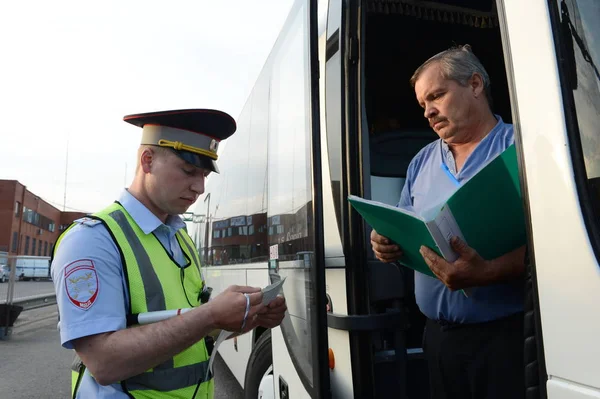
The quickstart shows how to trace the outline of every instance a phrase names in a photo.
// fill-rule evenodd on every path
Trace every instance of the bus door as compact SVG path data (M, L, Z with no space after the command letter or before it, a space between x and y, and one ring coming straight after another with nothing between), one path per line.
M325 234L327 296L331 304L327 315L329 344L336 359L335 367L330 374L333 398L371 398L388 397L390 392L395 392L395 397L406 397L406 330L408 321L402 305L404 279L397 267L380 264L372 267L369 257L368 233L359 215L352 211L347 201L348 194L370 197L369 134L364 96L365 84L374 76L366 77L367 33L367 10L373 6L369 1L353 1L329 0L325 52L324 56L327 151L325 155L329 181L324 183L324 207L334 210L325 215L325 231L334 230L334 234ZM413 365L411 373L428 377L420 372L423 364ZM373 302L386 303L377 310L372 306ZM427 143L430 137L423 141L419 136L416 141L417 145ZM389 176L394 181L389 187L402 180ZM382 142L380 148L386 147L386 143ZM399 161L405 162L405 156Z
M505 55L511 52L503 42L501 27L505 22L500 12L503 2L491 0L433 0L425 2L406 0L329 0L325 72L325 89L327 149L331 193L343 261L338 263L332 238L326 236L326 282L333 310L327 316L330 344L337 359L343 357L345 361L330 372L333 397L388 398L391 391L399 398L428 398L428 375L422 347L422 337L425 321L414 298L414 273L404 267L380 262L374 258L369 241L370 228L348 204L347 196L351 194L395 205L399 200L410 161L425 146L438 138L428 125L409 82L414 71L431 56L458 44L470 44L490 75L492 81L493 111L508 123L512 123L511 102ZM330 222L328 217L325 221L326 231Z
M276 395L280 398L327 398L329 394L329 376L326 325L326 302L324 276L324 267L321 178L317 20L317 0L296 0L270 57L270 67L268 138L268 211L267 218L270 278L272 283L284 278L283 292L289 311L279 328L272 330L273 374Z
M577 0L545 0L533 1L505 0L500 11L505 14L504 34L513 78L512 97L519 123L520 154L523 188L527 195L530 226L529 252L533 269L534 301L532 327L536 329L537 344L525 352L528 378L539 375L539 381L528 381L529 392L538 392L538 397L578 399L600 397L600 366L597 361L600 351L597 338L600 334L600 324L595 316L600 295L600 152L598 122L600 111L600 7L597 1Z

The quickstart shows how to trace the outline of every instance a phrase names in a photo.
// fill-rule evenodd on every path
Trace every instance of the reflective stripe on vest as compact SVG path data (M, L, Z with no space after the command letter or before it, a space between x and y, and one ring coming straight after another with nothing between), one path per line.
M183 230L177 231L176 238L188 263L183 267L179 266L153 234L145 234L121 205L116 203L94 216L102 220L112 236L122 255L124 262L123 269L126 277L129 294L129 311L134 314L150 311L155 311L199 306L199 295L204 283L201 278L199 259L192 240ZM191 398L199 382L200 384L196 398L213 398L213 386L212 375L208 381L204 381L209 357L203 340L202 340L151 370L123 381L122 386L133 398Z
M165 370L156 370L152 372L138 375L127 380L127 387L131 390L147 390L170 391L190 386L195 386L199 381L204 379L208 366L208 361L195 364L188 366Z

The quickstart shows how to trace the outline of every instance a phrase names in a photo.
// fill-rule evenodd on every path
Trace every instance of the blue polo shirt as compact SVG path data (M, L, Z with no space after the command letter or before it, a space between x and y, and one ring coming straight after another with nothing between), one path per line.
M72 341L81 337L119 330L126 328L126 316L129 298L119 250L104 225L94 220L85 218L65 234L52 262L51 269L60 316L60 334L62 347L73 349ZM118 200L145 234L154 234L177 263L181 266L187 264L184 255L175 235L178 230L185 227L183 220L177 215L170 215L165 224L131 194L126 189ZM66 280L76 274L69 275L72 265L83 264L86 272L94 276L96 282L89 287L96 292L91 305L84 308L80 306L72 298L76 295L68 290ZM78 389L77 398L92 398L125 399L130 397L123 392L119 383L101 387L90 375L87 368ZM89 294L83 293L85 301L90 298Z
M484 138L467 158L461 170L457 172L454 158L447 144L441 138L424 147L413 159L408 168L406 180L398 206L420 213L431 209L448 199L460 185L476 174L484 165L514 143L513 126L505 123L496 115L498 122L489 134ZM518 281L474 288L468 298L460 291L451 291L438 279L416 272L415 277L415 293L417 303L422 313L430 319L447 321L455 323L476 323L498 319L523 311L524 292L522 282Z

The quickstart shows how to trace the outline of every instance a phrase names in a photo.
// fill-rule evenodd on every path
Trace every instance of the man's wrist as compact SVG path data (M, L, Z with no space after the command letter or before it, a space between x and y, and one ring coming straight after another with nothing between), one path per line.
M477 280L473 286L485 286L493 284L497 281L498 277L498 270L495 260L484 260L482 264L478 268L480 272L476 275L478 276Z
M485 265L480 268L482 271L482 282L486 285L496 284L513 280L522 276L524 268L524 263L522 260L524 257L524 247L521 247L507 254L492 260L484 260Z
M208 324L207 326L211 331L215 330L219 330L222 328L218 324L215 316L213 302L209 302L204 304L197 308L200 313L200 316L203 317ZM203 311L205 314L201 314Z

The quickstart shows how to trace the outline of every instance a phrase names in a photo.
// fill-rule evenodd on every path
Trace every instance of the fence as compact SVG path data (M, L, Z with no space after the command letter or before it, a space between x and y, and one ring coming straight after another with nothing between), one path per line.
M10 328L16 320L21 311L49 305L56 303L55 291L50 275L50 257L20 256L14 256L0 252L0 338L10 335Z

